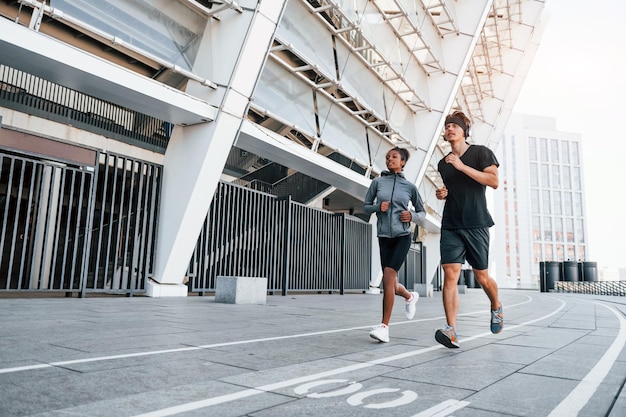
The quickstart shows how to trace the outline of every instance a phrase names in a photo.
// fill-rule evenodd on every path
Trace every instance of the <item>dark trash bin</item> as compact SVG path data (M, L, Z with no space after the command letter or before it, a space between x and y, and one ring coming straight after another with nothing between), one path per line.
M550 290L554 290L554 283L560 279L561 275L562 264L560 262L552 261L541 261L539 265L540 267L540 292L549 292Z

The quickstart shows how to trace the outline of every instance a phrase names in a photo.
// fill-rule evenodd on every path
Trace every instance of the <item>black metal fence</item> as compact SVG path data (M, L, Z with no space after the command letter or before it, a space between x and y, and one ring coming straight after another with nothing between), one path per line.
M593 282L583 281L579 282L559 281L554 282L554 288L555 292L600 295L626 296L626 281L599 281Z
M188 269L190 291L202 294L215 291L216 276L247 276L268 278L268 291L285 294L290 291L308 291L327 292L363 291L368 288L371 272L371 226L367 223L340 213L333 213L313 208L294 202L289 198L281 198L228 183L220 183L214 197Z
M0 151L0 291L53 291L70 293L105 292L132 294L145 291L145 281L152 271L162 166L112 154L99 153L97 167L75 167L56 161L30 158Z

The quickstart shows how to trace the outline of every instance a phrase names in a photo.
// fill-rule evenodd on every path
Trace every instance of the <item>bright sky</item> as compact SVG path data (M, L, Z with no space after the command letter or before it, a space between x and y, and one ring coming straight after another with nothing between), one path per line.
M544 15L547 22L539 47L515 107L514 112L554 117L559 131L581 133L582 147L589 249L588 261L597 261L599 267L626 268L626 23L626 2L614 0L547 0Z

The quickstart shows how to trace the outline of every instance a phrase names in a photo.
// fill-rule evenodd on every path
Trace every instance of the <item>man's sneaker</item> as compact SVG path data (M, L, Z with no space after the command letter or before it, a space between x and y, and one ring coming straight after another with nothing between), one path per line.
M455 330L453 326L448 326L444 329L438 329L435 334L435 340L439 343L449 348L460 348Z
M373 329L370 333L370 337L379 341L385 343L389 342L389 331L388 326L381 324Z
M491 323L490 327L491 331L493 334L497 334L501 332L503 328L504 321L503 316L503 310L501 302L500 305L498 309L494 311L492 309L491 314Z
M410 320L415 316L416 310L416 304L419 298L419 294L416 292L411 292L411 298L406 303L405 311L406 315L406 318Z

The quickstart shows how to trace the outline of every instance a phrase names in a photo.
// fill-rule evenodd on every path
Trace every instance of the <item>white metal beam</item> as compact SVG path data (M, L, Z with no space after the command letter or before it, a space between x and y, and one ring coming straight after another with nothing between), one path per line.
M215 107L204 101L124 68L43 34L5 19L0 19L0 62L42 78L139 112L180 125L189 125L211 121L215 119L217 112Z

